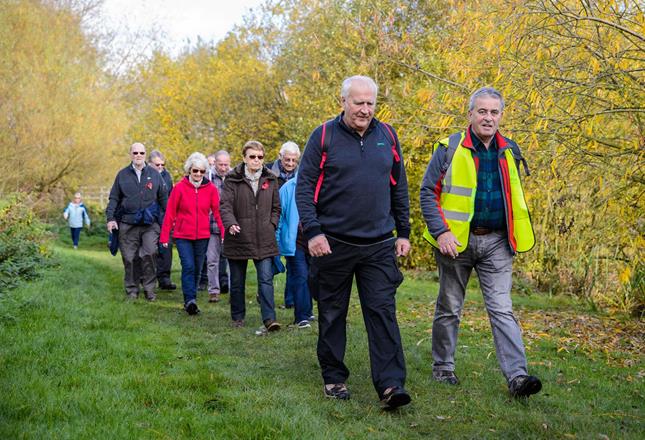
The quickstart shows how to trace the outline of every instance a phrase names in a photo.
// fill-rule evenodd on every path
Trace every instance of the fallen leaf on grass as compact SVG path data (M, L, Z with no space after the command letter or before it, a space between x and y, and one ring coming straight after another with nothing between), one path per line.
M451 418L451 416L443 416L439 415L435 417L439 420L450 420Z

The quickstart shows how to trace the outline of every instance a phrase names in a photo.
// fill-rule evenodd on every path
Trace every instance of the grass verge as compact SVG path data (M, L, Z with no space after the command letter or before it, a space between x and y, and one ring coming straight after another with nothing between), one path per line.
M317 329L301 330L289 327L267 337L257 337L252 332L260 323L259 309L254 300L255 282L249 275L247 290L247 328L231 329L227 296L218 304L206 304L206 294L200 294L201 316L189 317L181 310L181 292L160 292L158 302L124 301L120 258L109 255L102 240L83 237L79 252L60 242L56 248L57 267L48 269L43 278L0 297L0 438L54 439L141 438L229 438L252 439L317 438L393 438L643 438L644 375L641 323L589 314L577 306L559 299L552 304L539 295L517 297L515 306L523 323L531 372L543 378L544 391L526 402L510 400L495 357L491 334L478 292L471 286L461 327L456 370L463 383L455 388L430 381L430 334L432 309L437 287L430 279L408 278L398 292L400 322L408 368L407 386L413 397L412 405L392 414L381 412L371 384L365 333L356 294L351 301L346 361L352 372L349 382L353 399L344 403L324 399L315 350ZM290 310L278 310L278 320L285 324L294 319ZM276 279L276 303L281 304L284 276ZM173 279L179 281L176 258Z

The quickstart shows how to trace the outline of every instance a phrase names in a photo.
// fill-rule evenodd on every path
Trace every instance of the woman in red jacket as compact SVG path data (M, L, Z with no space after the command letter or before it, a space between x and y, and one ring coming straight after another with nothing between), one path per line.
M204 175L208 167L208 161L203 154L197 152L190 155L183 167L187 175L178 183L174 187L168 202L159 240L162 246L167 247L171 230L173 230L173 238L180 257L182 269L181 279L184 298L184 308L189 315L194 315L200 312L196 301L197 285L203 265L210 236L210 221L209 214L212 212L222 234L224 230L219 211L219 195L216 188Z

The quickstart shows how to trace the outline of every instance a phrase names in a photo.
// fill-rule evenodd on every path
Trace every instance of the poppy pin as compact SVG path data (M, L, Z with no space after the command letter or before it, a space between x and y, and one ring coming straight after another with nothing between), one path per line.
M267 181L263 182L263 183L261 187L262 190L264 190L268 189L269 185L269 183L270 182Z
M146 188L150 190L151 190L153 186L152 182L148 182L146 185Z

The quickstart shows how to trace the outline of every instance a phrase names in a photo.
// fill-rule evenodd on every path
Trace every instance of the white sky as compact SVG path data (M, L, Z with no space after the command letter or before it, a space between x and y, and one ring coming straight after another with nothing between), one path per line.
M103 14L106 19L105 25L120 32L153 32L162 34L169 50L175 53L189 42L194 45L199 35L204 41L217 41L224 37L236 24L241 24L243 16L253 7L259 6L264 1L260 0L104 0L103 9Z

